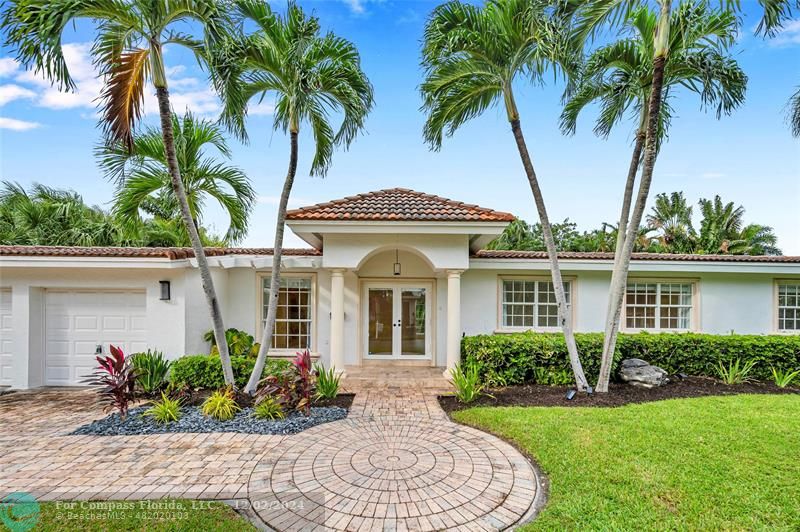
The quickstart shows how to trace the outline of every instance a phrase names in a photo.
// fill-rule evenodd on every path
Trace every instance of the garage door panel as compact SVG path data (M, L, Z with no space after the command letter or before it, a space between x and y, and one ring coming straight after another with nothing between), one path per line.
M70 328L70 317L59 312L48 312L46 315L47 326L49 330L56 331L56 330L69 332Z
M115 316L103 316L102 321L102 327L105 332L124 332L131 329L129 325L129 317L117 315Z
M130 324L131 331L142 333L146 332L146 316L132 316L131 319L131 326Z
M109 345L116 345L128 353L146 349L146 300L144 291L83 290L68 292L47 292L47 313L46 328L47 342L46 365L47 385L80 385L85 376L92 373L96 365L96 349L99 344L104 355L110 354ZM54 306L50 304L53 295Z
M0 385L5 386L11 385L11 381L13 368L13 349L14 351L13 336L12 293L10 289L0 289Z
M79 315L74 317L74 330L77 332L96 332L99 330L98 323L98 316L94 315L94 316Z

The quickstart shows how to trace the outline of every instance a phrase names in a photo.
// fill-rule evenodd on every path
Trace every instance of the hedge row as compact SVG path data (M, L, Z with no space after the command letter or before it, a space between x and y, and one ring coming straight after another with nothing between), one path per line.
M800 336L760 335L719 335L684 333L655 334L619 334L612 375L616 376L619 361L626 358L640 358L669 372L716 377L719 363L725 364L736 359L757 361L751 374L756 379L770 380L772 367L783 370L800 369ZM549 384L572 380L563 334L528 333L466 336L462 342L462 359L477 366L483 382L489 385L507 385L548 380ZM603 342L603 333L582 333L575 336L586 376L593 382L598 376Z
M197 389L216 389L224 386L224 380L220 356L208 355L186 355L174 361L170 369L170 381L176 385L181 386L185 385ZM231 363L237 388L242 388L246 385L255 364L255 357L231 356ZM288 360L268 359L262 374L262 378L282 370L291 365Z

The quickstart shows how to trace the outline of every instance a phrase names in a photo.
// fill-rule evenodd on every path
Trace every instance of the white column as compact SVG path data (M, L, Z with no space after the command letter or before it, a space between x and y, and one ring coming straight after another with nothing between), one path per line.
M450 370L458 364L460 359L461 332L461 323L460 314L461 308L460 297L461 293L460 278L462 270L447 270L447 326L446 349L446 368L444 374L445 378L450 378Z
M338 374L345 374L344 342L344 270L340 269L331 270L331 317L330 346L331 366L335 367Z

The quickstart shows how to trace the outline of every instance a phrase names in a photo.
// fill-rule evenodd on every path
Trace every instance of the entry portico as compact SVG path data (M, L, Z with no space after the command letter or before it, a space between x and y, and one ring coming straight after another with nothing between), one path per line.
M444 366L446 372L458 362L460 352L461 312L460 276L469 266L470 257L503 231L513 215L405 189L396 188L354 196L291 211L287 215L287 224L297 235L322 253L322 267L331 272L330 360L335 367L381 361ZM354 351L355 359L347 356L347 337L358 339ZM355 304L348 315L348 290Z

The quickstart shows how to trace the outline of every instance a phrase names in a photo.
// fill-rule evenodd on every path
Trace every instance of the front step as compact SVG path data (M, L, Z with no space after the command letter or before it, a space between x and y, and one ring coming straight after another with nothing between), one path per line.
M385 363L378 366L373 365L365 366L347 366L346 374L342 382L344 388L349 391L357 389L374 389L397 388L422 389L443 393L451 391L451 385L443 376L444 368L428 366L424 367L403 365L390 365Z

